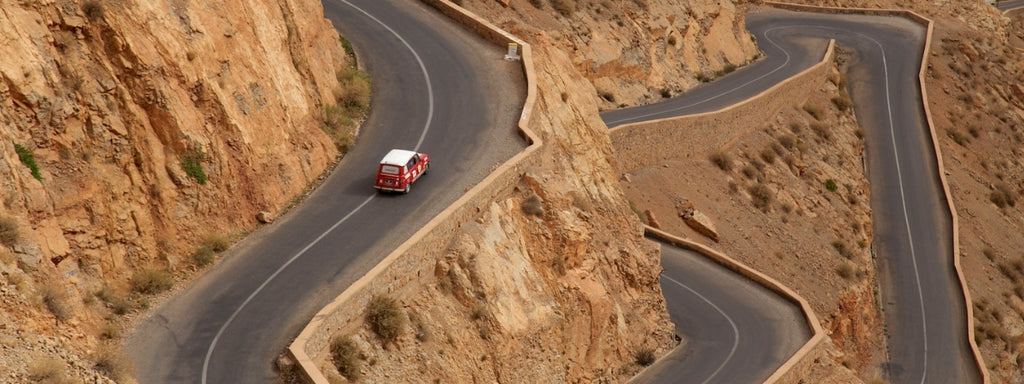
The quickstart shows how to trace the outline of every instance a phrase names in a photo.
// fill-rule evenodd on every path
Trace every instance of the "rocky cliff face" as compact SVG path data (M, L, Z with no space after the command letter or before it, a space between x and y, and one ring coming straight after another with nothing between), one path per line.
M126 300L128 278L140 270L171 270L171 278L190 268L188 255L209 235L228 236L255 226L257 211L276 212L328 167L339 152L329 136L319 129L318 113L333 100L338 81L334 75L346 60L336 32L325 19L319 2L300 0L260 0L117 2L59 0L35 2L6 2L0 15L0 122L0 233L0 269L4 277L4 346L35 342L30 334L57 335L56 347L83 356L104 332L92 325L107 315L114 297ZM15 375L25 373L26 361L2 362ZM35 311L20 307L33 304L51 309ZM106 286L104 301L92 296Z
M622 1L598 0L462 0L462 5L514 33L520 30L538 29L549 33L554 39L556 46L569 53L575 69L596 87L602 110L650 103L672 96L748 63L758 55L757 47L744 26L746 1L712 1L644 0Z
M657 246L643 238L639 220L629 207L610 161L610 143L593 98L574 96L593 92L593 86L572 70L571 58L541 31L526 38L533 44L537 71L538 98L531 127L545 139L545 147L537 155L544 161L528 171L511 195L497 199L472 222L464 225L443 258L436 261L435 275L421 286L404 287L400 296L408 326L402 326L394 343L382 343L360 317L333 337L350 340L362 357L356 368L342 368L350 379L361 375L365 381L538 382L623 382L638 370L637 356L645 352L655 357L676 345L659 286L660 262ZM335 357L332 363L345 367L354 359ZM327 375L342 375L330 368Z

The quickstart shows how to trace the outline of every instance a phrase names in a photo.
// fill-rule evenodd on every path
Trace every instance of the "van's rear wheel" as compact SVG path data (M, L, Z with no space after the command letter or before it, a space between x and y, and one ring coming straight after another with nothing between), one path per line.
M408 194L409 193L411 188L411 184L407 184L405 187L404 192L406 194Z

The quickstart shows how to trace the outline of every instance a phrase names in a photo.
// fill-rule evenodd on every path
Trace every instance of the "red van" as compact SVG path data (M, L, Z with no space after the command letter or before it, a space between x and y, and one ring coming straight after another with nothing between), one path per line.
M380 191L400 191L406 193L410 191L411 184L428 171L429 165L429 155L408 150L392 149L380 162L376 178L375 188Z

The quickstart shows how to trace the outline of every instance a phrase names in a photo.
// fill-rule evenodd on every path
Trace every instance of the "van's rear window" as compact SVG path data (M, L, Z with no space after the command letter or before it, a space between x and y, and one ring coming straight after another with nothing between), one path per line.
M388 165L384 165L380 167L380 172L384 174L398 175L400 172L400 168L397 166Z

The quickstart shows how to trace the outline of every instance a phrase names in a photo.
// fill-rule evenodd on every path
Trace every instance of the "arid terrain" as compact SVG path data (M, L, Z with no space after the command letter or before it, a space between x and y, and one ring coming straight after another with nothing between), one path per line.
M658 286L658 253L637 229L650 209L662 229L707 243L785 283L809 300L830 337L811 378L820 382L876 382L885 341L875 299L867 180L860 167L863 145L845 95L842 54L828 81L809 93L806 104L785 109L728 146L675 163L624 175L614 169L616 158L596 111L658 101L757 59L758 52L742 23L748 3L654 0L460 0L461 5L535 45L538 58L540 132L551 147L544 162L458 236L431 285L403 299L410 331L391 349L367 342L369 329L357 328L350 336L366 355L361 374L366 378L436 376L504 381L624 381L638 369L638 351L659 354L675 346ZM105 7L103 2L62 0L48 3L17 3L4 6L0 93L0 276L0 382L131 382L131 372L117 350L123 328L161 293L192 280L234 240L293 204L351 143L368 89L315 0L228 0L201 5L177 1ZM1024 152L1024 57L1020 16L1007 18L982 1L829 0L814 5L912 9L936 21L927 79L928 97L960 225L960 257L973 299L976 338L995 383L1024 381ZM676 214L687 202L715 221L722 241L713 243L687 228ZM454 370L448 362L469 357L480 364Z

